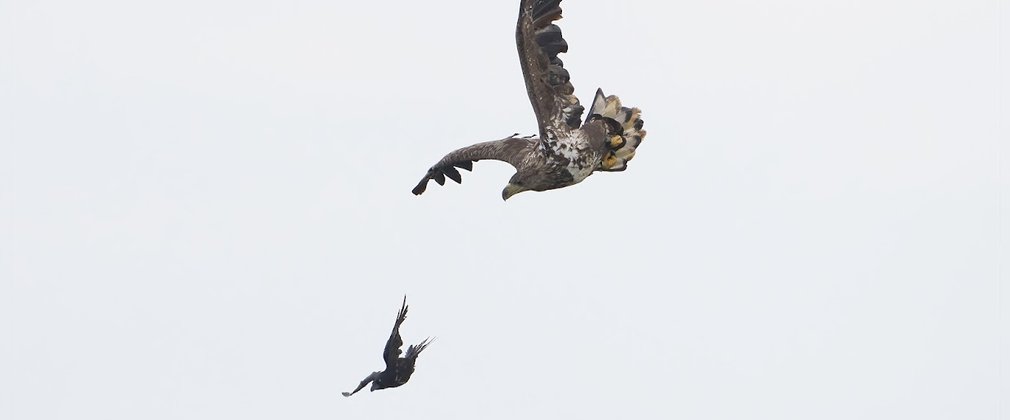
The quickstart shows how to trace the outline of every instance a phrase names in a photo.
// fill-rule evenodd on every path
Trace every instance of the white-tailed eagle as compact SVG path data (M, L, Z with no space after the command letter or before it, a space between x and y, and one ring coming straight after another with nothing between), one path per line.
M403 342L399 333L399 327L404 322L407 312L406 297L404 297L403 303L395 322L390 336L384 348L383 357L386 367L384 371L374 372L360 382L358 386L351 392L342 392L343 396L348 397L359 391L371 382L370 391L401 386L407 382L413 373L417 356L432 342L431 338L427 338L418 344L409 346L405 355L400 357Z
M504 200L521 191L543 191L569 186L580 182L596 171L623 171L645 135L639 109L623 107L617 96L606 96L598 88L586 118L581 119L585 110L575 95L569 75L558 55L569 50L559 27L552 22L561 18L560 0L521 0L516 32L516 39L520 62L528 94L539 125L539 137L519 137L515 135L503 139L479 143L451 152L430 168L412 192L416 195L423 194L430 179L443 186L447 177L460 184L461 178L458 168L472 171L472 163L484 159L500 160L510 164L518 170L501 193Z

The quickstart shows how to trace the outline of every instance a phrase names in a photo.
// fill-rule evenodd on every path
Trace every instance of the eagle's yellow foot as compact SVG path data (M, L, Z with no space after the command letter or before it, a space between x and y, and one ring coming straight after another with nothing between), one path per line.
M601 167L605 170L612 169L623 164L622 160L617 157L612 151L603 159Z
M616 136L611 136L609 140L608 145L611 150L615 150L619 149L625 145L627 141L623 136L619 135L614 135Z

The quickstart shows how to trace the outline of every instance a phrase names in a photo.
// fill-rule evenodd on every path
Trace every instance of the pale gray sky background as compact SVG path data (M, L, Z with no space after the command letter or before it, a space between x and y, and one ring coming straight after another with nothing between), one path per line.
M562 26L572 49L563 58L584 103L598 86L642 110L649 135L626 173L595 175L580 185L547 193L524 193L503 204L499 194L512 170L503 163L479 162L461 185L433 187L421 198L409 193L429 165L454 148L536 128L517 63L513 37L517 1L120 1L4 0L0 2L0 418L9 419L781 419L1007 419L1007 86L1007 3L999 1L796 0L738 1L565 0ZM380 353L404 293L412 309L402 332L408 344L437 335L406 387L345 398L339 394L382 365Z

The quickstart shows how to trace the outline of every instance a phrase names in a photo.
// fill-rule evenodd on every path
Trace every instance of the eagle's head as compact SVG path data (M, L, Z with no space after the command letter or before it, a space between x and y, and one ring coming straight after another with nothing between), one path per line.
M511 177L508 183L502 192L502 198L505 200L518 193L532 189L531 186L530 180L526 179L522 172L518 172Z
M528 189L519 184L515 184L510 182L510 183L506 185L502 192L502 196L503 200L508 200L512 196L520 192L527 191Z

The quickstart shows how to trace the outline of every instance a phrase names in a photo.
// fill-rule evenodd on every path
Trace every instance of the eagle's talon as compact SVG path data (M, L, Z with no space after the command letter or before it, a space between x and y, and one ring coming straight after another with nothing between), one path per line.
M613 150L618 150L626 145L627 141L624 137L620 135L616 135L611 137L608 143L609 148Z

